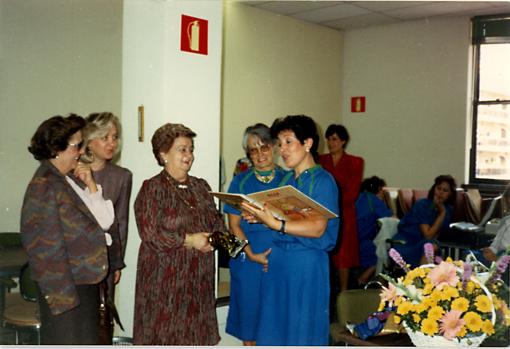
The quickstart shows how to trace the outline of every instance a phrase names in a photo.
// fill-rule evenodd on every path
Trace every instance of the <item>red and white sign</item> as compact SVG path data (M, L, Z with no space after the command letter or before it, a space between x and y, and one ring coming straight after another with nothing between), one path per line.
M351 97L351 112L365 112L366 108L366 97L364 96L358 96L356 97Z
M208 53L208 21L204 19L197 18L185 15L181 15L181 51L207 55Z

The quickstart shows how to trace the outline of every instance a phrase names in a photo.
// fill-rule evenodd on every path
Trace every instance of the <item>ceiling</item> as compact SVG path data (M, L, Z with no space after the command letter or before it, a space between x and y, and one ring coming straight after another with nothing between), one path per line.
M396 23L413 20L435 17L469 16L499 14L510 14L510 1L305 1L291 1L281 0L275 1L251 0L239 0L243 3L264 10L329 27L338 30L345 30Z

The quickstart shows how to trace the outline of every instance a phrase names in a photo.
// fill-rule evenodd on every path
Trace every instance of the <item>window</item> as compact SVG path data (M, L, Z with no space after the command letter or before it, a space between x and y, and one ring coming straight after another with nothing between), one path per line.
M473 42L475 50L475 89L473 105L473 122L470 170L470 183L491 183L496 184L510 181L510 163L505 160L510 157L510 141L507 137L510 127L510 15L507 16L494 16L474 17L473 22Z

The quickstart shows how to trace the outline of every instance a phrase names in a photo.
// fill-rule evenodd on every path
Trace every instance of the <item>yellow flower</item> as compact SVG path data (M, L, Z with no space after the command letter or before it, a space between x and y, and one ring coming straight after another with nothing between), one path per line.
M418 324L420 323L421 319L419 315L417 314L413 314L413 321Z
M437 305L437 301L430 297L424 298L422 303L428 307L429 308L430 308Z
M448 295L449 299L456 298L459 296L459 293L457 289L453 287L449 286L445 288L442 291Z
M401 318L399 316L395 315L394 314L393 319L394 323L396 324L400 324L401 320Z
M475 283L471 281L468 281L466 287L466 292L470 294L471 293L474 291L475 287Z
M465 326L462 326L457 334L457 337L463 337L467 334L467 330Z
M443 308L439 306L434 306L429 310L428 314L428 318L433 320L437 320L441 318L444 314L444 312L445 312Z
M424 303L423 302L421 303L415 304L414 307L415 312L420 313L421 313L427 310L428 306Z
M491 335L494 333L494 327L490 320L487 320L483 321L481 328L483 332L484 333L490 336Z
M460 297L452 301L451 308L453 310L457 310L463 312L467 311L469 307L469 302L466 298L462 297Z
M398 305L397 312L397 314L404 315L408 313L412 308L412 304L406 301L405 301Z
M442 295L440 291L436 290L435 290L431 293L430 298L436 303L437 303L442 300Z
M466 322L466 326L470 331L475 332L479 331L481 328L482 324L482 320L479 314L476 313L472 311L470 311L465 314L463 318Z
M490 312L492 309L492 303L488 296L484 295L480 295L475 298L475 305L478 311L483 312Z
M453 261L451 257L447 257L446 262L449 263L453 263Z
M427 318L428 319L424 319L421 324L421 332L427 335L431 336L435 335L438 331L438 325L437 321Z
M427 283L425 283L425 284L422 291L423 295L427 295L431 293L433 289L433 285L429 282Z
M379 303L378 310L380 312L384 310L385 306L385 301L384 303L383 301Z

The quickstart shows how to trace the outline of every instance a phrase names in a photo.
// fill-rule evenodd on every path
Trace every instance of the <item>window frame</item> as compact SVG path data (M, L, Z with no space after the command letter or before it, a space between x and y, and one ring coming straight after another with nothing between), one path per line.
M502 44L510 44L510 14L505 15L485 16L479 16L472 18L472 26L474 55L473 56L474 78L472 108L471 143L469 162L469 183L475 185L482 185L488 187L494 187L498 188L506 186L510 180L487 178L477 178L476 175L477 162L476 164L477 152L478 110L480 106L510 104L510 100L480 100L480 67L481 45Z

